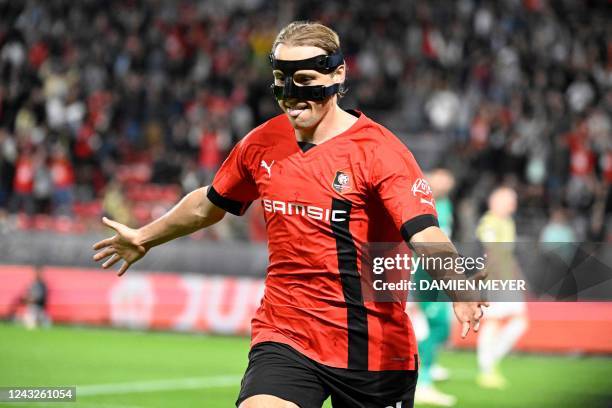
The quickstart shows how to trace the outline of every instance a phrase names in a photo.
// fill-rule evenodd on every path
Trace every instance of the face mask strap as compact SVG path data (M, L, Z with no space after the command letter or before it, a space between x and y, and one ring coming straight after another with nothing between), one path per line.
M335 84L326 87L322 85L314 86L299 86L291 85L290 90L282 86L271 85L274 95L276 99L293 99L304 100L321 101L339 92L340 88L340 84Z
M273 54L269 54L269 59L273 69L282 71L284 75L293 75L296 71L303 70L315 70L319 72L327 74L333 71L344 62L344 58L341 52L337 52L330 55L321 55L306 59L300 60L280 60L275 58Z
M330 55L321 55L302 60L279 60L274 58L273 54L269 55L270 62L274 70L281 70L285 76L284 86L277 86L273 84L271 87L276 99L286 99L293 98L301 100L308 100L321 101L339 92L341 84L334 84L330 86L316 85L318 86L296 86L293 80L293 75L300 70L314 70L321 73L328 74L336 70L336 68L344 63L344 58L341 51Z

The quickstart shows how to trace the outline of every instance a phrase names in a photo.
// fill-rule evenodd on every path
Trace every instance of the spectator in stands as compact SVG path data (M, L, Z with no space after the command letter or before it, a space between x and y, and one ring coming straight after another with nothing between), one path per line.
M50 167L51 174L53 185L53 194L52 201L55 214L60 215L70 215L71 211L74 183L74 176L72 164L68 158L64 148L60 145L56 145L53 149Z
M458 175L457 208L473 201L482 182L492 177L495 184L513 178L522 197L534 206L521 206L516 221L534 238L545 221L547 209L565 205L572 207L579 238L587 235L601 183L608 183L612 108L612 27L606 19L605 3L461 1L440 7L438 3L422 0L390 3L373 11L368 0L355 0L340 19L335 4L328 2L238 1L212 6L206 2L125 2L114 0L104 3L34 0L26 2L4 2L0 14L0 148L0 208L13 201L12 212L35 213L48 208L35 205L34 196L51 197L52 214L70 214L71 201L100 200L117 166L148 166L150 175L146 182L179 183L189 163L197 163L200 182L205 183L234 143L244 136L246 130L278 113L270 93L266 54L276 27L291 19L317 19L332 24L346 41L344 51L351 76L345 107L360 105L372 118L388 124L414 149L426 144L424 170L451 163ZM75 175L54 183L52 192L34 190L45 186L43 175L36 176L33 153L41 148L51 159L50 166L58 171L54 150L60 143ZM14 146L21 146L18 158Z
M572 227L568 221L567 211L561 207L553 210L548 222L541 232L539 240L540 244L541 259L539 260L544 266L538 270L547 270L545 266L555 265L555 267L550 269L562 273L568 273L576 252L578 248L576 235ZM537 279L535 283L536 288L543 285L542 282L546 282L547 276L542 276Z
M577 241L574 231L567 219L567 212L561 208L557 208L552 211L549 221L542 230L540 236L540 242L555 243L553 242L569 243Z
M4 212L8 206L9 200L13 193L13 184L15 169L15 164L17 157L17 147L15 142L4 129L0 128L0 212Z
M29 215L35 214L35 202L33 193L34 189L34 184L35 170L33 156L29 147L25 147L20 154L16 162L13 185L12 208L13 212L23 210Z
M53 192L53 183L51 171L48 162L47 152L41 148L38 148L34 154L33 163L34 174L33 183L33 194L36 204L36 212L39 213L50 214L51 197Z
M106 185L103 202L103 209L105 216L112 217L112 219L121 219L123 224L130 225L131 223L131 215L129 209L129 204L124 194L120 183L114 180L112 180Z

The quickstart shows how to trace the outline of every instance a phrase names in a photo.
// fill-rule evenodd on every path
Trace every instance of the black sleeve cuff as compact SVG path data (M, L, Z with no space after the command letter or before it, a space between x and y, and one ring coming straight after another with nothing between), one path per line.
M240 216L244 214L244 213L250 205L251 201L245 203L224 197L217 192L212 185L210 185L207 194L207 198L216 206L234 215Z
M408 221L403 224L400 231L405 242L409 243L412 236L421 231L429 227L433 226L437 227L439 226L437 218L433 215L429 214L424 214L415 217Z

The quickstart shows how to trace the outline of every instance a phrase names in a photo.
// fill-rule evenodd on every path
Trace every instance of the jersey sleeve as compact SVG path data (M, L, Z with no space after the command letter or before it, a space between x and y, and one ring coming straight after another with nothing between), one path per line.
M257 187L246 165L245 154L245 139L244 139L236 145L217 172L212 183L209 188L207 194L208 199L215 205L234 215L243 215L246 210L253 201L258 198L258 192Z
M400 231L404 240L408 243L413 235L431 226L438 226L437 215L435 204L431 189L414 157L407 148L398 142L398 146L380 146L374 153L373 161L371 169L371 179L373 190L380 200Z

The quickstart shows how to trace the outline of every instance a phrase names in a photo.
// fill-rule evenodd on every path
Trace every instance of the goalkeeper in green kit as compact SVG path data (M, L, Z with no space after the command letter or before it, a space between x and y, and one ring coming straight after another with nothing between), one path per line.
M433 381L447 379L449 374L446 369L436 364L439 349L449 338L452 312L450 303L446 302L435 301L438 294L437 291L416 292L410 315L412 319L418 342L418 348L420 360L419 375L415 396L415 403L449 407L455 405L456 397L443 393L434 386ZM440 228L451 238L453 222L453 206L448 196L454 186L454 177L448 170L438 169L431 172L427 178L433 191ZM415 274L415 282L431 279L428 273L419 267Z

